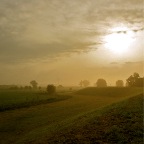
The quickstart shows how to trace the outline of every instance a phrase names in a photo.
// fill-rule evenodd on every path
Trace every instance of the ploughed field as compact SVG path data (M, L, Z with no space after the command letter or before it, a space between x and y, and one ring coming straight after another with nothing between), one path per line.
M131 140L131 143L142 143L142 120L143 94L142 88L117 88L113 87L101 88L89 87L78 91L65 93L59 93L55 96L51 96L44 92L37 91L7 90L8 91L2 90L0 92L0 143L4 144L8 143L96 143L119 143L117 142L126 143ZM132 139L133 136L136 139ZM133 127L130 125L134 125Z

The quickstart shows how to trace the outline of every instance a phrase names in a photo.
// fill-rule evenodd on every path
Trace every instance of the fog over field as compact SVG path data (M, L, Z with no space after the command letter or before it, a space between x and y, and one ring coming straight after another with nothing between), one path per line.
M49 83L66 85L79 85L80 80L87 79L91 82L91 86L99 78L103 78L107 80L108 85L114 85L117 79L122 79L124 82L133 72L137 72L143 77L143 65L144 51L143 53L144 43L143 39L144 33L144 0L71 0L1 0L0 3L0 79L0 84L15 84L22 85L29 84L30 80L34 80L38 81L39 85L46 85Z

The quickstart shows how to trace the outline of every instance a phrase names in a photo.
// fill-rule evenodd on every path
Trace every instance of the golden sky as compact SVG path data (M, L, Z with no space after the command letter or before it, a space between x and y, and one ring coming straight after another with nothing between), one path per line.
M0 84L17 84L22 85L26 84L28 85L30 81L34 79L41 85L46 85L50 83L66 85L78 85L79 81L86 79L90 81L92 86L96 82L98 78L103 78L107 81L108 85L114 85L116 80L121 79L125 81L133 72L137 72L143 77L143 62L144 54L143 50L144 46L144 0L1 0L0 3L0 79Z

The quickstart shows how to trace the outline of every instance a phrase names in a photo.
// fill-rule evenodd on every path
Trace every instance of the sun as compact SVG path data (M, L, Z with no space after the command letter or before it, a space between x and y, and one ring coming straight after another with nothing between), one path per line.
M134 41L133 36L134 35L132 31L129 31L129 30L125 28L126 29L119 27L115 28L113 28L110 34L106 35L104 38L105 44L104 44L106 48L107 48L111 51L116 54L122 54L126 53L130 51L130 47L133 41Z

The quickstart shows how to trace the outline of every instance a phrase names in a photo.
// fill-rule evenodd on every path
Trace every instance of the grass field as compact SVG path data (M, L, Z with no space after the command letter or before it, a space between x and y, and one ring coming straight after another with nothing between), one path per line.
M61 135L67 138L64 139L65 140L70 137L74 140L79 141L79 140L84 141L86 128L82 128L88 125L88 131L91 131L91 127L89 127L95 120L95 116L96 117L105 111L105 115L101 115L103 120L103 116L114 119L114 115L119 111L119 107L122 107L126 102L123 102L122 106L119 104L117 104L121 106L108 106L114 103L125 100L142 93L142 88L103 88L99 89L95 88L87 88L77 92L66 94L68 93L61 94L56 96L52 102L46 101L54 97L49 97L46 93L44 94L39 92L27 91L0 91L0 107L4 107L7 111L0 112L0 143L4 144L15 143L49 143L47 142L56 143L59 139L63 143L63 138L61 140ZM108 110L114 107L118 107L116 112L115 112L110 115ZM128 114L131 113L134 103L129 103L130 107L128 109ZM140 102L139 107L135 108L140 114L141 112L142 105ZM27 99L29 99L28 106L22 107L23 103L27 102ZM76 139L74 134L75 132L80 138ZM84 135L80 134L78 129L81 129ZM122 110L126 111L123 107L120 111L122 115ZM138 102L134 105L137 105L140 101L134 100ZM68 135L64 134L68 131ZM89 134L94 136L96 132L93 134ZM106 123L108 124L111 119ZM35 105L33 101L37 103ZM53 136L58 136L54 138ZM70 140L71 143L74 142ZM42 100L42 102L38 102ZM8 107L10 109L6 109ZM14 108L12 107L17 106ZM106 128L109 129L109 127Z
M28 90L0 90L0 111L10 110L20 108L28 107L41 104L54 102L63 100L69 98L68 96L62 96L52 95L54 96L49 95L45 92L36 91Z

